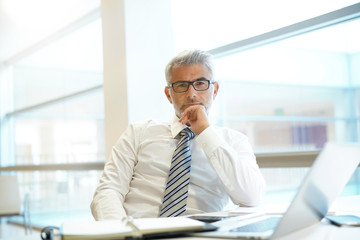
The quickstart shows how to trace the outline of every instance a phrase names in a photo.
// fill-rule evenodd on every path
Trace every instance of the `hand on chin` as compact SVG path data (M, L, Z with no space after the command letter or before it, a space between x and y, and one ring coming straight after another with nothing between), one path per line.
M196 134L199 134L209 126L209 123L207 115L206 109L203 105L199 104L193 104L187 107L186 107L182 114L181 118L178 120L183 124L187 124L185 125L191 126L192 131Z

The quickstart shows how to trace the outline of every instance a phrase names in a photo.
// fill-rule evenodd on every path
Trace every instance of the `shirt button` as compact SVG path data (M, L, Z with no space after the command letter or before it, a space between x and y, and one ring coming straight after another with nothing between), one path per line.
M204 148L207 146L206 143L203 143L202 146Z

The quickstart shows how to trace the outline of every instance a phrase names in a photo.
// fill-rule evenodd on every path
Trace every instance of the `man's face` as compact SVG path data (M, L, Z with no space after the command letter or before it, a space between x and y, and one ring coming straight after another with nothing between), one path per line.
M169 101L173 104L175 111L176 115L180 118L182 116L182 112L188 107L194 105L200 105L204 106L207 112L210 110L212 103L216 96L218 91L218 83L214 82L213 84L210 84L209 89L204 91L196 91L191 84L186 92L180 93L174 92L172 88L165 87L165 93ZM172 69L172 78L170 84L178 81L193 81L204 78L210 80L211 80L211 75L207 67L199 63L200 64L188 65L183 65L176 67Z

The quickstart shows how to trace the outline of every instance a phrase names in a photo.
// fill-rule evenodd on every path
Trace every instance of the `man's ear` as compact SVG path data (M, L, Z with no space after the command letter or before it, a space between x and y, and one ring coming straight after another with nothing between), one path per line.
M165 87L164 91L167 98L172 105L172 99L170 93L170 88L166 86Z
M219 89L219 85L217 81L216 80L213 84L214 88L213 101L217 95Z

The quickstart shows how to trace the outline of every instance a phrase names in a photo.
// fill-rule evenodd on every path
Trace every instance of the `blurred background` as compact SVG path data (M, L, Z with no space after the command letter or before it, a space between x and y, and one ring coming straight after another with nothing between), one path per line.
M67 219L92 219L89 205L111 147L129 123L149 118L171 119L174 113L163 92L165 86L164 67L174 55L183 50L196 48L208 51L214 55L215 79L221 86L210 118L215 125L230 127L246 134L254 148L259 164L268 184L268 190L264 203L290 200L317 154L328 141L343 142L360 142L360 5L359 1L319 0L273 0L238 1L234 0L96 0L0 0L0 175L17 175L22 201L26 194L30 194L30 210L32 222L35 227L58 224ZM360 174L357 169L342 195L360 195ZM11 218L15 222L22 222L17 218Z

